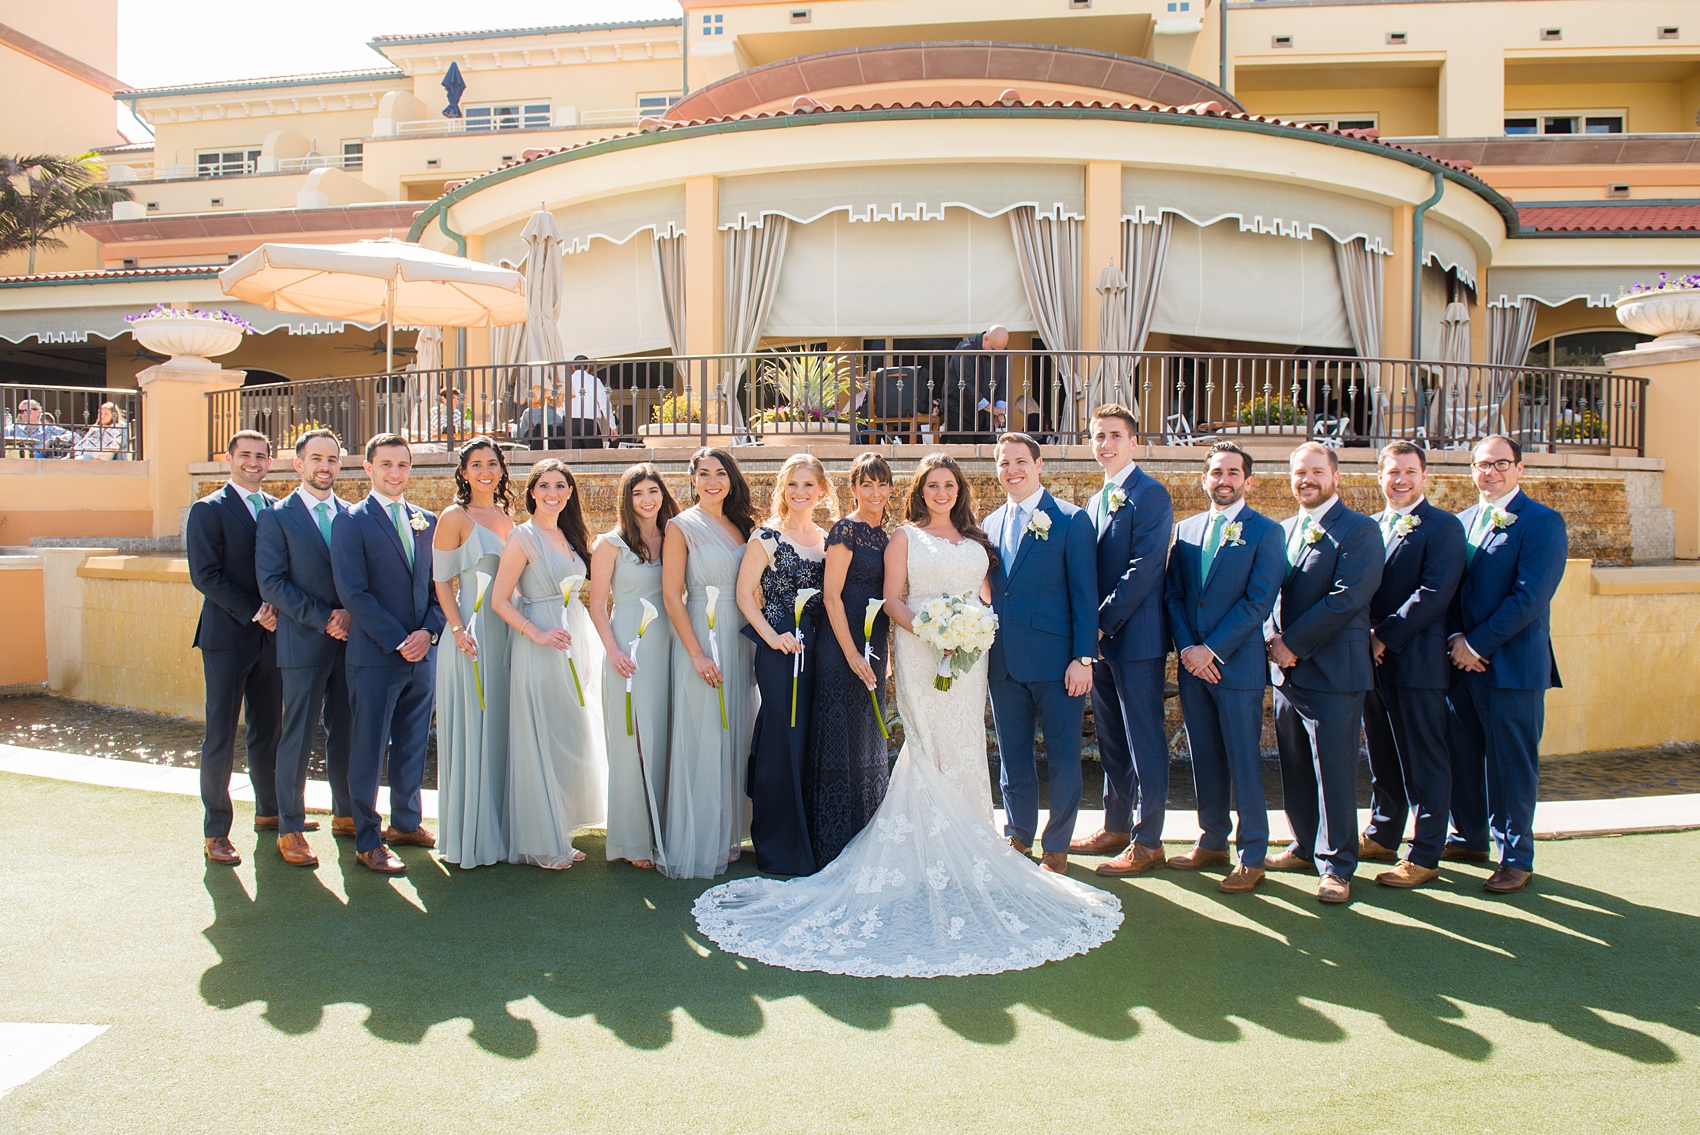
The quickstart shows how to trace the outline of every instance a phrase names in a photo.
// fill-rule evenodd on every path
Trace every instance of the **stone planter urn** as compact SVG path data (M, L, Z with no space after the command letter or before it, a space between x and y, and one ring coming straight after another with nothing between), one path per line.
M1638 293L1617 299L1615 306L1618 320L1630 330L1655 336L1653 340L1638 345L1636 350L1658 350L1700 347L1700 288L1683 288Z
M242 326L220 320L178 316L153 316L133 320L130 324L135 340L149 350L171 356L167 365L182 369L217 371L222 365L211 360L215 357L230 353L240 345L244 332Z

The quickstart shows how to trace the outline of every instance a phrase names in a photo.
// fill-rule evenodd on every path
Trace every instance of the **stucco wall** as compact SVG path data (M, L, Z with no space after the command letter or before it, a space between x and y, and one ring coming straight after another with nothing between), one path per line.
M94 537L143 536L151 532L150 463L6 458L0 460L0 544L21 546L38 537Z
M5 613L6 628L5 649L0 651L0 687L42 684L48 678L44 607L44 561L39 555L0 556L0 611Z

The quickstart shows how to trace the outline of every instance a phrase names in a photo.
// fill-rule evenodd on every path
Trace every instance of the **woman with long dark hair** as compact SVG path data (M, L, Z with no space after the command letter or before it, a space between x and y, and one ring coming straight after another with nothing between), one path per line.
M753 644L741 634L745 620L736 603L736 582L746 543L755 527L750 487L730 452L713 447L697 450L688 467L695 503L666 524L662 557L663 600L675 635L664 872L672 877L710 877L723 871L748 834L745 776L754 716Z
M439 601L446 614L454 649L438 650L436 703L439 805L439 850L444 861L468 868L500 862L506 854L506 822L510 632L503 620L493 617L487 592L496 575L501 554L514 527L510 481L503 453L489 437L478 436L461 445L454 474L455 502L440 513L433 541L433 579Z
M603 676L603 712L608 768L607 860L626 859L633 867L652 868L660 856L671 712L673 633L669 619L657 616L644 628L644 601L658 614L663 609L662 552L665 527L680 510L657 467L643 462L627 469L618 483L618 526L598 537L592 548L588 597L589 614L606 652Z
M601 753L600 658L589 648L596 640L582 596L588 561L587 531L573 474L560 460L546 459L534 465L523 490L529 520L515 528L501 558L491 597L496 612L515 632L509 707L508 860L562 870L585 857L570 844L574 833L602 825L606 807L606 766Z

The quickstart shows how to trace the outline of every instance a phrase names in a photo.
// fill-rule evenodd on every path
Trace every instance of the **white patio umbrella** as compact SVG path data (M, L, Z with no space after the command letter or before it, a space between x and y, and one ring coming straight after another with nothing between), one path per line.
M515 370L510 373L509 397L517 402L522 393L515 387L523 374L527 383L551 385L540 370L526 369L528 365L564 361L566 348L560 334L559 324L564 286L562 256L563 237L553 215L544 209L531 214L521 235L526 251L520 267L525 281L526 317L524 322L492 342L503 352L496 356L501 362L515 364Z
M1098 334L1098 350L1109 353L1099 359L1094 390L1089 400L1093 407L1109 401L1124 401L1123 386L1131 387L1131 358L1125 353L1132 350L1131 336L1126 297L1128 282L1122 270L1113 263L1105 267L1096 284L1096 291L1101 295ZM1131 394L1124 398L1131 405Z
M1437 426L1444 423L1447 437L1455 444L1468 438L1472 432L1472 423L1485 407L1473 404L1469 366L1444 366L1442 388L1443 413L1430 416L1437 419L1430 424ZM1464 302L1452 301L1445 308L1440 323L1439 361L1444 364L1469 363L1471 353L1469 312Z
M492 327L521 322L526 318L523 279L518 272L427 249L405 241L382 239L331 245L264 244L220 272L220 286L226 294L274 310L386 325L386 373L393 372L393 331L395 323L437 327Z
M415 358L411 368L418 371L440 370L443 366L443 346L444 342L443 329L436 326L420 328L415 345Z

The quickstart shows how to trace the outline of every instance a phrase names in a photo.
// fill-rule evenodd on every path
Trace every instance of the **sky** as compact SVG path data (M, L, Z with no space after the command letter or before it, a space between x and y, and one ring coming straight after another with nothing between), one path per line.
M385 60L366 45L375 36L679 17L677 0L407 0L294 0L281 6L273 0L227 0L217 6L217 18L162 19L160 0L119 0L118 77L134 87L149 87L385 66ZM148 138L146 129L123 112L120 127L136 141Z

